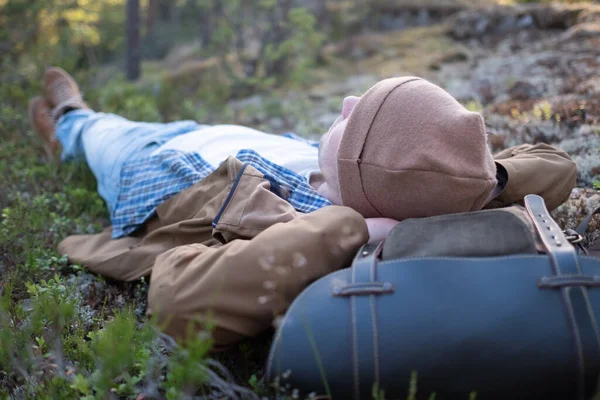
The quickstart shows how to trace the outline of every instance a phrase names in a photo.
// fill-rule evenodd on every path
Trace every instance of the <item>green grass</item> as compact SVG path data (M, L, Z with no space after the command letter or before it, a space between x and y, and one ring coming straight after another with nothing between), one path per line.
M262 383L262 365L270 339L264 337L251 344L242 344L231 352L219 355L218 361L207 356L212 344L209 334L192 337L183 347L162 336L146 315L147 280L130 283L114 282L89 273L82 266L68 265L66 257L57 253L56 246L67 235L98 232L110 222L104 203L97 193L95 179L84 163L61 164L48 162L27 120L27 99L39 92L39 71L29 76L7 76L7 80L21 82L0 88L0 250L0 398L49 399L136 399L141 393L148 398L176 399L191 395L216 392L227 398L243 394L250 396L249 388L263 394L271 393L268 386ZM87 93L92 104L103 105L104 109L146 120L161 120L161 108L156 96L149 96L146 89L115 81L101 89ZM235 371L233 379L221 363ZM234 378L246 387L241 387L232 382Z
M244 342L223 353L208 354L212 345L209 334L195 336L182 346L165 337L146 316L148 281L143 279L132 283L116 282L88 272L83 266L71 264L55 250L59 242L71 234L99 233L110 221L104 202L97 193L95 177L84 163L49 162L28 120L27 99L41 93L41 77L45 66L32 66L25 71L0 71L0 80L10 83L0 87L0 274L0 398L37 399L137 399L141 393L145 398L174 399L209 393L221 394L221 398L291 398L293 391L280 383L269 384L263 380L264 368L273 332ZM155 80L132 84L115 77L105 82L97 78L99 71L76 72L75 77L85 91L85 98L92 108L119 114L133 120L158 121L193 119L208 123L234 121L231 110L217 94L211 98L211 93L189 93L185 96L158 75ZM269 117L290 116L319 132L304 112L307 95L289 106L282 106L271 96L266 96L260 106L249 105L239 110L241 114L263 113Z

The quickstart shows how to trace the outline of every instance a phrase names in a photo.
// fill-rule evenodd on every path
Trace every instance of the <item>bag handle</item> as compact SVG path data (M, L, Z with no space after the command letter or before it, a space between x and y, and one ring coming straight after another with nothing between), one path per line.
M541 197L536 195L527 195L525 199L525 206L531 218L552 262L554 276L541 277L538 281L538 288L559 290L565 307L566 315L573 339L575 351L577 372L578 399L584 399L586 390L586 367L594 365L598 358L598 354L584 354L584 341L588 342L586 348L590 345L588 341L593 339L600 347L600 331L589 298L588 287L600 287L600 277L585 275L581 269L575 248L567 239L556 222L551 217Z
M343 297L388 294L394 292L394 286L389 282L378 282L376 274L377 267L383 244L383 242L372 244L367 244L361 247L354 259L352 263L351 270L352 281L342 286L336 286L332 288L332 295L338 297Z
M574 247L568 241L557 223L554 221L546 207L543 198L537 195L527 195L524 200L526 208L531 219L546 250L552 261L555 275L579 275L582 273L577 259L577 255Z
M353 379L353 400L361 400L361 382L367 381L379 384L380 379L379 350L379 328L378 324L376 296L394 293L395 289L391 282L382 282L377 280L377 265L382 249L383 242L376 244L367 244L361 248L353 261L351 269L351 281L341 287L334 287L331 294L336 297L349 297L349 309L351 324Z

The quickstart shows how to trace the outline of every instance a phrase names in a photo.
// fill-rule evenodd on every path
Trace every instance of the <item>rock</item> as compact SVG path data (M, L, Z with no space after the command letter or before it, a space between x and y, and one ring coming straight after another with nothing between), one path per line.
M600 37L600 25L596 23L582 23L572 27L568 30L561 36L561 40L564 41L580 40Z
M265 101L264 97L260 95L254 95L249 97L237 100L232 101L228 104L235 109L244 108L261 108Z
M443 22L450 16L464 9L468 5L455 0L436 0L432 1L414 0L378 0L369 5L373 14L378 16L378 25L380 29L387 30L398 30L407 29L412 27L425 26Z
M600 206L600 196L596 190L586 188L576 187L572 192L568 199L556 210L552 214L562 228L575 228L587 214L591 212L595 209ZM588 227L588 230L584 238L584 246L588 246L597 241L600 235L600 217L594 217Z
M326 129L331 126L340 115L339 111L338 113L329 113L325 114L318 118L318 122L320 126L324 127Z
M517 23L517 27L520 29L526 29L531 28L535 26L535 22L532 16L530 15L523 15L518 19Z
M279 117L275 117L270 119L269 118L268 125L271 129L274 132L278 132L282 131L285 127L285 123L283 119Z
M167 55L164 60L165 65L169 68L174 68L178 67L184 63L188 61L197 59L201 52L202 48L200 41L199 40L191 43L181 44L173 48Z
M489 22L487 17L476 11L468 10L459 13L451 19L450 26L451 24L450 35L457 40L465 40L471 38L480 36L485 33Z
M104 293L106 289L106 285L103 281L99 280L97 276L85 272L81 272L76 275L70 275L66 283L76 286L78 289L78 294L87 302L92 303L100 301L104 297Z
M459 40L463 40L471 38L478 38L484 35L508 33L526 29L535 28L545 30L566 30L578 23L600 22L600 7L585 5L562 5L530 4L531 5L495 6L467 10L457 13L450 21L450 35Z
M461 40L472 38L479 38L484 35L506 33L534 27L534 17L523 8L518 6L496 6L491 7L462 11L453 17L450 23L451 27L450 34L455 38Z
M519 28L518 24L519 18L517 15L508 15L503 17L499 18L498 24L494 28L494 33L505 33L514 31Z
M576 162L578 166L578 181L581 185L591 187L594 181L600 179L600 137L597 135L582 135L577 137L565 139L558 143L558 146L567 152Z
M379 77L372 75L354 75L356 76L351 76L344 81L329 81L315 87L310 92L310 97L314 100L324 99L326 100L335 97L341 97L351 95L357 95L365 91L379 81Z
M579 94L591 96L597 96L600 92L600 76L595 76L588 79L583 80L575 86L574 91Z
M494 99L495 95L492 83L487 79L483 79L475 83L475 90L482 104L487 104L491 103Z
M534 98L539 98L542 96L543 92L536 86L524 81L516 81L509 90L508 93L511 99L516 100L526 100Z
M368 51L367 49L360 47L352 47L350 50L349 54L349 58L355 60L360 60L366 58L374 53Z
M385 14L380 17L379 24L382 30L388 31L397 30L402 30L407 28L408 26L407 20L405 19L404 15L396 16L388 14Z
M490 21L489 18L484 17L479 19L478 19L475 24L475 32L477 35L481 35L485 34L488 29L490 25Z
M579 14L577 21L577 23L600 23L600 7L595 7L584 11Z
M469 80L458 77L449 76L445 76L440 80L443 84L444 89L448 91L452 96L462 103L468 103L469 101L478 100L479 98L478 94L474 91L473 84ZM446 73L448 70L447 65L442 67L441 72ZM454 69L454 64L450 66Z
M565 30L578 23L588 21L581 21L581 18L586 18L585 15L592 20L594 14L600 11L600 7L583 2L576 4L565 4L543 5L531 5L529 9L533 16L537 27L540 29L556 29Z
M350 38L337 43L330 44L324 48L323 53L325 57L329 57L333 56L337 58L345 58L355 60L362 59L378 53L381 49L380 43L379 43L375 34L364 34L352 36Z
M230 101L228 105L232 110L237 123L244 125L256 125L264 123L268 117L265 108L267 101L265 97L261 95L254 95L243 99Z
M429 11L426 9L421 9L418 13L416 17L416 24L419 26L426 26L430 24L431 24L431 17Z
M470 56L469 52L464 49L460 49L453 52L448 53L433 61L430 65L431 69L439 70L443 65L457 63L465 62L469 60Z

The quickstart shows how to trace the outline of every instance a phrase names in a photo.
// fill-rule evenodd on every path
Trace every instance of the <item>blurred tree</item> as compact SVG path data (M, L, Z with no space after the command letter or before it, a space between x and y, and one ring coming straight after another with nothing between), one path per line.
M201 9L199 25L200 25L200 38L203 46L210 46L213 32L216 28L216 20L217 20L223 17L223 6L222 2L209 0L205 2L201 0L199 5Z
M307 69L315 63L325 37L317 28L317 21L314 15L305 8L294 6L295 0L262 0L254 2L248 2L240 0L230 0L226 2L215 0L195 0L203 12L201 38L207 55L215 55L219 58L221 66L234 85L233 92L241 96L247 94L258 87L266 88L284 83L299 84L308 78Z
M84 68L99 63L103 63L120 54L124 45L123 27L125 23L125 15L123 8L126 0L106 0L102 1L86 0L0 0L0 62L10 58L11 62L15 62L19 59L30 62L61 65L68 69Z
M329 9L328 5L328 1L324 0L316 1L315 13L317 18L318 26L322 29L327 29L330 24L330 18L331 18Z
M126 67L126 73L127 79L132 81L137 80L140 76L140 58L141 54L140 43L140 31L139 27L140 23L140 11L139 0L127 0L127 19L126 28L127 44Z
M326 20L338 18L326 5L342 0L328 0L327 4L321 0L134 0L0 0L0 69L13 75L9 80L25 82L22 76L39 74L47 65L59 65L72 72L115 62L125 63L125 75L132 80L140 76L140 59L162 59L176 46L196 41L200 45L194 51L195 44L188 46L189 57L215 57L219 60L221 76L227 75L235 93L241 96L257 88L267 88L283 84L298 84L309 79L308 69L317 62L321 47L331 28Z
M327 30L331 21L331 6L335 3L340 1L338 0L295 0L294 7L301 7L305 8L315 15L317 22L318 27L323 30Z
M157 22L166 22L171 20L172 14L172 3L168 0L148 0L146 11L146 36L152 36Z
M156 20L158 11L158 0L149 0L148 3L146 15L146 34L147 36L152 34Z

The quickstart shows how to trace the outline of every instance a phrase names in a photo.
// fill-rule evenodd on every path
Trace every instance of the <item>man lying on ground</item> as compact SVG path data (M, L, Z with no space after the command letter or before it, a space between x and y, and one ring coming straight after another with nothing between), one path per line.
M181 340L191 326L195 331L211 320L216 346L226 346L267 329L272 322L311 281L348 265L362 244L383 239L398 220L471 211L517 203L529 192L544 196L549 208L555 208L568 196L576 181L576 166L567 154L546 144L524 145L504 150L493 159L488 147L484 122L480 114L468 111L440 87L414 76L382 80L362 96L344 99L341 114L316 147L300 139L267 134L246 127L230 125L202 126L191 120L163 124L133 122L119 116L92 111L85 103L73 78L57 67L45 72L45 95L31 100L29 109L32 123L49 154L56 154L62 145L62 161L85 160L98 180L98 190L110 211L112 226L100 234L69 236L59 246L59 251L90 270L118 280L132 280L151 275L148 313L156 316L166 332Z

